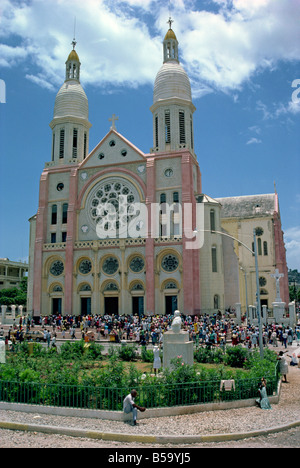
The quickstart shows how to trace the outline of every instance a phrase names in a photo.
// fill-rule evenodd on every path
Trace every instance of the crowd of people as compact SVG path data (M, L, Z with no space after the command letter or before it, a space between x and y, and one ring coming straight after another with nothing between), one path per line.
M44 334L43 339L49 345L54 345L59 332L62 339L68 338L73 339L80 337L86 341L92 340L100 341L104 340L118 342L124 340L143 345L151 344L161 346L163 342L163 335L171 326L174 315L137 316L127 315L126 316L106 315L66 316L55 315L51 316L40 317L38 322ZM228 342L235 346L241 344L251 349L259 346L259 331L258 326L251 324L236 325L234 320L220 315L182 316L182 328L189 332L190 338L197 346L225 346ZM300 325L293 327L280 325L276 323L263 326L262 333L263 346L271 345L274 347L283 346L287 349L295 340L300 347ZM9 331L8 339L14 338L18 341L22 341L25 335L36 324L31 320L25 317L21 317L18 324L14 324Z

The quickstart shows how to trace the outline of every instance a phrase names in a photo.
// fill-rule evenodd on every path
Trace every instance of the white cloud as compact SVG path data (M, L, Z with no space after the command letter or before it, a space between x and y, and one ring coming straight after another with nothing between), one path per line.
M159 38L151 38L146 26L136 16L129 17L127 11L123 12L120 8L115 11L109 9L103 0L88 0L84 2L77 0L54 0L50 3L46 1L33 0L29 5L20 4L19 7L7 1L0 22L0 28L4 37L19 37L22 44L15 48L16 52L23 51L24 63L29 56L34 64L38 66L39 70L36 81L43 85L48 80L51 84L60 85L64 77L64 64L71 49L74 20L76 15L76 27L77 51L82 63L81 71L82 83L87 84L101 85L110 84L118 86L124 84L132 86L153 82L155 77L155 73L161 64L161 42ZM8 57L6 65L14 66L12 50L10 50L11 61ZM33 72L27 73L29 78L33 80ZM43 76L43 80L39 80L39 76Z
M216 3L223 5L218 14L200 11L187 13L186 18L182 23L181 16L178 21L183 37L184 55L191 73L200 73L201 78L218 89L229 90L240 89L243 84L259 71L273 68L278 61L287 60L300 60L300 36L299 29L300 3L296 0L282 0L278 1L270 0L220 0Z
M76 28L77 50L82 63L82 83L104 86L137 86L143 84L153 84L156 74L162 63L162 40L166 31L170 7L168 3L154 0L62 0L19 2L12 0L2 0L0 23L1 60L0 66L13 66L21 60L30 68L26 70L28 77L44 87L46 82L57 87L64 79L64 63L71 48L70 44L73 34L74 17L76 16ZM197 0L177 0L170 3L175 23L173 27L179 40L181 56L192 83L195 97L217 90L233 93L236 99L236 92L259 71L273 68L278 61L300 60L300 32L299 28L300 4L298 0L208 0L204 3ZM217 11L200 10L206 6L217 6ZM289 112L298 112L298 107L289 104ZM32 64L39 70L31 70Z
M258 144L263 143L261 142L263 141L258 139L254 137L250 139L249 139L246 144L249 145L254 144Z
M300 272L300 226L296 226L286 230L284 235L285 239L285 243L287 254L286 252L288 268L293 269L298 269Z
M292 100L285 104L281 102L277 103L273 103L272 106L268 106L261 101L257 101L256 106L257 110L261 111L263 115L263 120L273 120L285 115L291 114L295 115L300 113L300 102L293 102Z

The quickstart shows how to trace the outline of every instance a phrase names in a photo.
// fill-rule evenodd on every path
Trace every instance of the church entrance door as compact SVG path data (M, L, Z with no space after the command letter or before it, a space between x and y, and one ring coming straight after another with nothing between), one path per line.
M85 316L91 314L91 297L82 297L81 300L81 316Z
M52 315L57 315L61 314L62 310L62 299L60 298L53 298L52 301Z
M174 314L175 310L177 310L177 296L165 296L165 315Z
M104 302L104 307L105 315L110 315L114 314L115 315L119 315L119 298L117 297L105 297Z
M132 297L132 315L137 315L142 316L144 313L144 298L143 296L137 297Z

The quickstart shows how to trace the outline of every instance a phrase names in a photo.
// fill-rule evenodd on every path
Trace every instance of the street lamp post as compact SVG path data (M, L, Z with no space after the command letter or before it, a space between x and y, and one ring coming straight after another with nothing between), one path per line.
M262 358L263 356L263 347L262 334L261 313L260 292L259 278L258 265L257 245L256 236L256 232L255 227L253 231L254 245L255 262L256 278L256 285L257 291L256 295L257 297L257 313L259 329L259 340L260 354Z
M248 298L247 281L247 274L246 270L242 267L239 268L244 272L245 288L245 292L246 308L246 320L247 326L249 321L248 308Z

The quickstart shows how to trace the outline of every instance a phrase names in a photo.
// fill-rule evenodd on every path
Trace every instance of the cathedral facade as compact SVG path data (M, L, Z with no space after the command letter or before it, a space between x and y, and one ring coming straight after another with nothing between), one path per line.
M216 200L202 193L200 168L194 150L193 103L189 77L179 62L178 42L171 25L163 42L163 64L156 76L151 111L153 115L153 149L146 155L118 132L113 114L111 129L91 152L89 152L89 130L88 99L80 83L80 61L74 45L66 63L66 79L56 96L53 119L50 124L52 131L52 160L46 164L40 180L39 205L37 214L30 219L30 238L28 300L27 309L34 316L57 314L67 315L106 314L170 314L177 309L188 315L211 313L233 306L241 300L241 265L238 248L233 239L240 233L228 223L228 216L222 217L222 207L229 199ZM281 269L286 274L285 250L282 237L278 236L274 245L269 242L268 265L272 274L280 257ZM264 233L274 238L275 234L271 221ZM242 265L251 271L253 260L251 256ZM234 209L231 218L240 223L246 216L242 213L238 221ZM270 286L268 300L272 301L274 288Z

